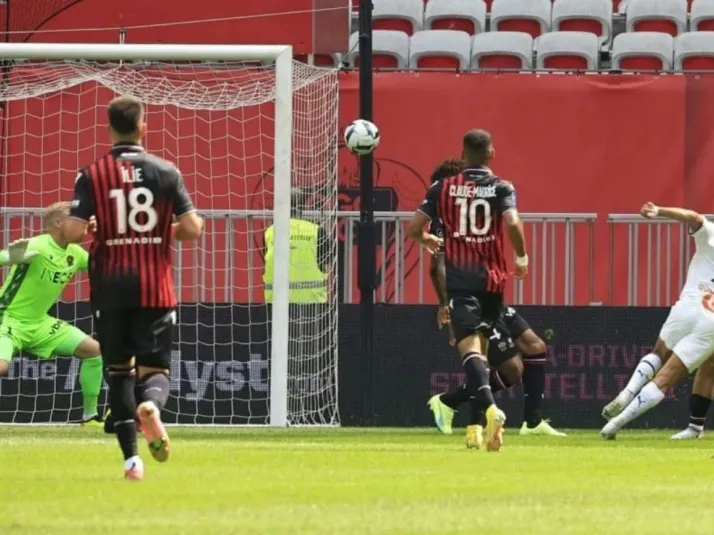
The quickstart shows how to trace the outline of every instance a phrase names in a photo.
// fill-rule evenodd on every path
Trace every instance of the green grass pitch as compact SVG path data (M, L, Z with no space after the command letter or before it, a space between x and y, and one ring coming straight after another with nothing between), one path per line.
M155 464L141 445L147 468L146 480L139 483L123 481L120 454L113 438L103 435L100 430L68 427L42 428L0 427L0 535L55 535L130 534L134 535L321 534L359 535L470 534L587 535L714 534L714 466L712 442L705 440L673 443L665 432L624 432L616 442L602 442L596 432L574 432L566 439L518 437L515 430L508 430L504 450L497 454L464 449L461 429L448 438L432 430L376 429L172 429L172 459L165 465Z

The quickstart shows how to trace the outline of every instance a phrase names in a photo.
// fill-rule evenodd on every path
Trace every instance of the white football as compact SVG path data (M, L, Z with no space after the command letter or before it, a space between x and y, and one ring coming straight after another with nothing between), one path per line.
M373 152L379 144L380 140L379 130L375 124L367 120L359 119L354 121L345 129L344 136L346 146L354 153L358 155L365 155Z

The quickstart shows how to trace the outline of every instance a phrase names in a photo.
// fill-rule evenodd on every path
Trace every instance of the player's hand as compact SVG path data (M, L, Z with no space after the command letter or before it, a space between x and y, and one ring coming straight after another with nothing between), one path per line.
M651 202L647 202L641 207L640 214L644 217L648 219L652 219L658 216L659 208L655 204Z
M527 275L528 271L528 267L526 266L516 266L515 272L514 274L515 278L519 280L523 280Z
M87 228L87 232L91 234L92 234L96 233L97 229L97 221L95 216L91 216L89 219Z
M8 251L9 260L10 264L19 264L29 260L37 256L38 252L34 251L27 252L30 240L28 239L17 239L9 244Z
M444 306L440 305L438 308L437 319L437 323L439 330L445 325L450 325L450 317L449 310L448 306Z
M443 243L443 239L428 233L423 235L421 242L424 247L432 254L437 253Z

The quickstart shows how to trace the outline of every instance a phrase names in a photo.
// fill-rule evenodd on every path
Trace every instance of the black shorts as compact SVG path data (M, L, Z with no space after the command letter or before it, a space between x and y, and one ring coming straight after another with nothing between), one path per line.
M523 317L512 307L506 307L504 314L504 321L508 332L513 340L517 340L526 331L531 329L531 327Z
M511 334L508 327L505 314L502 314L495 324L493 329L488 337L489 341L487 358L490 365L496 368L505 362L518 355L519 351L515 344L515 339Z
M486 337L490 337L494 327L503 314L503 299L502 294L488 293L487 292L469 295L450 295L449 307L453 331L456 343L470 336L481 334Z
M170 369L174 327L176 323L176 314L173 309L161 308L132 308L128 309L95 310L95 328L100 345L105 366L125 365L132 357L136 357L136 365Z

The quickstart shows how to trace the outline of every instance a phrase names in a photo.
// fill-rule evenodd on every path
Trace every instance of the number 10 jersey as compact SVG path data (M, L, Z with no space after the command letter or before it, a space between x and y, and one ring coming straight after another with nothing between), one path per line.
M482 292L503 293L507 278L507 266L504 251L502 217L505 212L516 208L515 190L512 184L498 178L486 166L473 169L467 169L458 175L440 180L431 186L419 209L433 221L440 220L443 226L443 232L447 290L451 294L472 294Z
M95 310L134 308L174 308L177 303L174 287L171 249L173 216L180 217L194 210L179 171L171 163L149 154L139 145L116 144L101 158L78 172L70 216L86 221L92 216L96 217L97 229L90 251L89 270L91 303Z

